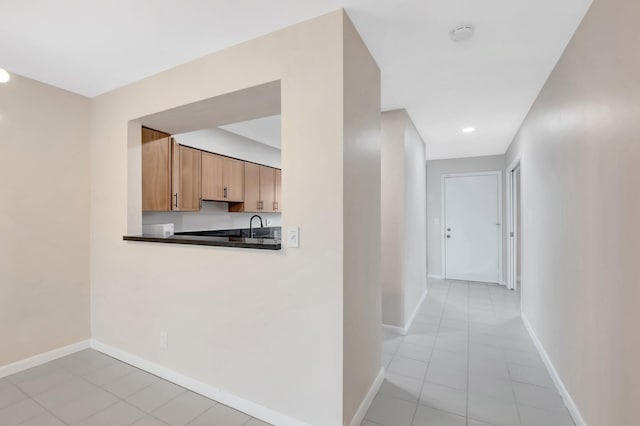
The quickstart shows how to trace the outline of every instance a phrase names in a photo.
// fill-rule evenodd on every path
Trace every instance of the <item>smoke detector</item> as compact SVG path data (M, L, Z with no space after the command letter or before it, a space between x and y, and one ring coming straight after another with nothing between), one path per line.
M459 26L451 30L450 34L452 41L457 42L463 42L468 40L472 38L474 34L475 28L473 25L469 24L470 25L465 25Z

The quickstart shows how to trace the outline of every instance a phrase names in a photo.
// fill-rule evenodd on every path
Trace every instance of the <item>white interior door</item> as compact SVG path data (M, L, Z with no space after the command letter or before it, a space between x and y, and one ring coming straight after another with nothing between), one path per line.
M501 187L500 174L498 172L474 175L444 176L444 233L445 278L452 279L496 283L500 283L501 253Z

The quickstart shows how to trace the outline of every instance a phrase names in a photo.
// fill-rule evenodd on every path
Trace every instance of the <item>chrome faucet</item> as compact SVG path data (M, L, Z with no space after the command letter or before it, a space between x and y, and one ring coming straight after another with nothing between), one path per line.
M261 216L257 215L253 215L250 220L250 238L253 238L253 226L252 228L253 219L257 217L258 218L260 219L260 225L261 229L263 226L263 222Z

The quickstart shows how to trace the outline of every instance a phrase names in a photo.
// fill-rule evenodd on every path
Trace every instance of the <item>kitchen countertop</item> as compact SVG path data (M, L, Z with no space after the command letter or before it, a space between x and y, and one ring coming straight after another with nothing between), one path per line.
M176 232L175 235L209 236L222 237L236 237L249 238L250 234L250 228L237 228L235 229L207 230L195 231L190 231ZM253 228L253 238L277 239L277 240L281 239L281 227L277 226L278 227L259 227Z
M167 238L159 235L146 235L124 236L122 240L131 241L176 244L201 245L257 249L272 250L281 250L281 227L258 227L253 230L254 238L249 238L249 228L233 229L178 232L174 235Z

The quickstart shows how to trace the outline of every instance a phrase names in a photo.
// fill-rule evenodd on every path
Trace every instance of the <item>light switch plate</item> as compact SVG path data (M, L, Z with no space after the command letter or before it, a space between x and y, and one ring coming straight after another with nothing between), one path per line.
M299 228L297 227L288 227L287 230L287 247L294 248L299 248Z

